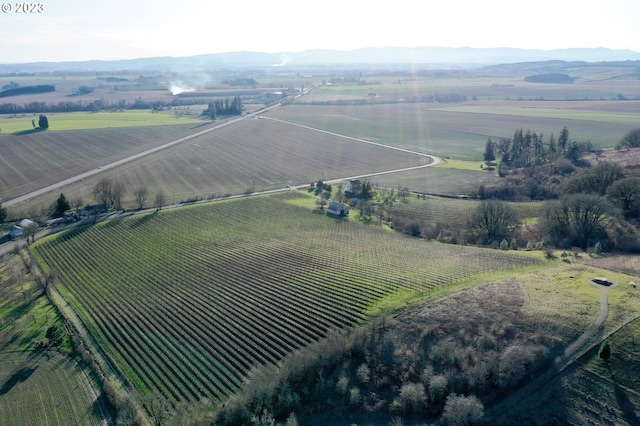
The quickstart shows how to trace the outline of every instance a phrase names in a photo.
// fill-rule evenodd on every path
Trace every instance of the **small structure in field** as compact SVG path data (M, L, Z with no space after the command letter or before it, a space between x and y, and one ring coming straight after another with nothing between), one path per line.
M346 205L337 201L331 201L328 206L327 209L327 214L331 214L337 216L348 216L349 212L349 207Z
M352 197L356 197L360 195L362 188L362 184L360 180L358 179L354 179L356 180L349 180L345 186L345 193L349 195L348 196Z
M104 204L99 204L97 205L88 205L86 206L75 214L76 218L80 220L86 219L92 217L97 217L101 213L107 211L107 206Z
M24 231L22 227L15 225L10 227L8 233L9 233L9 237L12 239L19 237L24 236Z
M592 279L593 282L600 285L609 286L613 285L613 282L609 281L606 277L596 277Z

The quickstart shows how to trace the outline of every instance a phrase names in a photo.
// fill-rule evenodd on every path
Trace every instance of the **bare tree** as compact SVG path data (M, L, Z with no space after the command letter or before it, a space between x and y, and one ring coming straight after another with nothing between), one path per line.
M616 149L627 148L640 147L640 128L637 128L628 132L621 140Z
M152 419L155 426L160 426L166 422L170 416L171 409L171 405L169 401L162 395L154 393L154 395L147 398L145 402L145 406L150 414Z
M122 198L124 197L125 191L124 185L120 180L113 182L111 192L111 203L113 207L117 210L122 210Z
M99 203L105 205L108 209L112 204L112 183L109 179L103 178L95 185L92 192L95 200Z
M630 216L637 214L638 206L640 202L640 178L636 177L622 178L610 185L607 191L607 198L617 207L621 209L626 216Z
M542 229L561 247L577 246L584 249L600 240L607 240L606 230L614 220L615 209L602 197L591 194L574 194L563 197L560 201L550 204L546 210L541 223Z
M468 225L471 231L475 233L484 243L489 243L493 241L499 241L511 236L517 228L520 222L516 211L504 202L496 200L487 200L481 202L472 215Z
M139 209L143 208L148 196L148 191L146 187L141 187L136 190L135 190L133 194L134 196Z
M157 209L161 209L165 203L166 201L166 197L165 193L161 190L157 192L155 196L155 205Z

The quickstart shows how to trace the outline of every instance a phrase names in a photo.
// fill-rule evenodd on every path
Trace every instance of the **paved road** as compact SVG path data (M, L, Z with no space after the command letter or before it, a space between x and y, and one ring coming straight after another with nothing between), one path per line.
M122 165L165 149L227 126L246 118L244 116L239 118L233 119L199 132L175 140L162 145L122 159L105 165L53 184L37 190L3 202L3 207L10 207L18 204L33 198L61 188L68 185Z
M9 200L3 201L3 207L9 207L14 206L28 200L90 177L95 175L149 155L203 135L233 124L245 119L250 118L282 106L282 102L277 104L267 107L246 115L223 122L217 125L201 131L175 140L154 148L127 157L75 176ZM296 98L308 93L311 89L310 87L303 93L296 96Z

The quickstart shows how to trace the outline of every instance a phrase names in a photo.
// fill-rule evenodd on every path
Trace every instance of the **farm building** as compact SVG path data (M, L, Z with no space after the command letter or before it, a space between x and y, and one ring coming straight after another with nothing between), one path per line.
M360 180L356 179L348 181L345 187L345 192L350 194L354 197L359 195L361 191L362 187L362 184Z
M107 211L106 204L100 204L98 205L87 205L81 210L76 213L76 217L81 220L91 217L94 217L103 212Z
M10 227L8 232L11 239L15 238L20 237L24 235L24 231L22 227L14 225Z
M337 201L331 201L328 206L327 209L327 214L330 214L338 216L348 216L349 212L349 207L344 204Z
M37 223L32 221L28 219L24 219L20 222L19 226L24 229L26 228L33 227L37 228L38 227Z

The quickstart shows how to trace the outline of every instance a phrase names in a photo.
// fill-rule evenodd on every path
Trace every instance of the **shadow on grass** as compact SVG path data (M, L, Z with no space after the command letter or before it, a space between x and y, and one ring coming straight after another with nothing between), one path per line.
M143 226L154 218L157 217L157 211L153 213L147 213L142 215L138 218L134 220L132 224L129 226L132 228L137 228Z
M17 371L4 383L0 389L0 396L2 396L9 392L14 387L20 383L26 382L28 380L38 367L37 365L33 367L24 367Z
M615 394L616 399L620 408L622 412L622 415L628 424L633 425L640 425L640 418L636 414L634 404L630 400L627 394L623 388L617 384L618 383L613 382Z
M42 132L46 130L47 129L39 128L35 128L31 129L15 132L12 134L18 136L25 135Z

